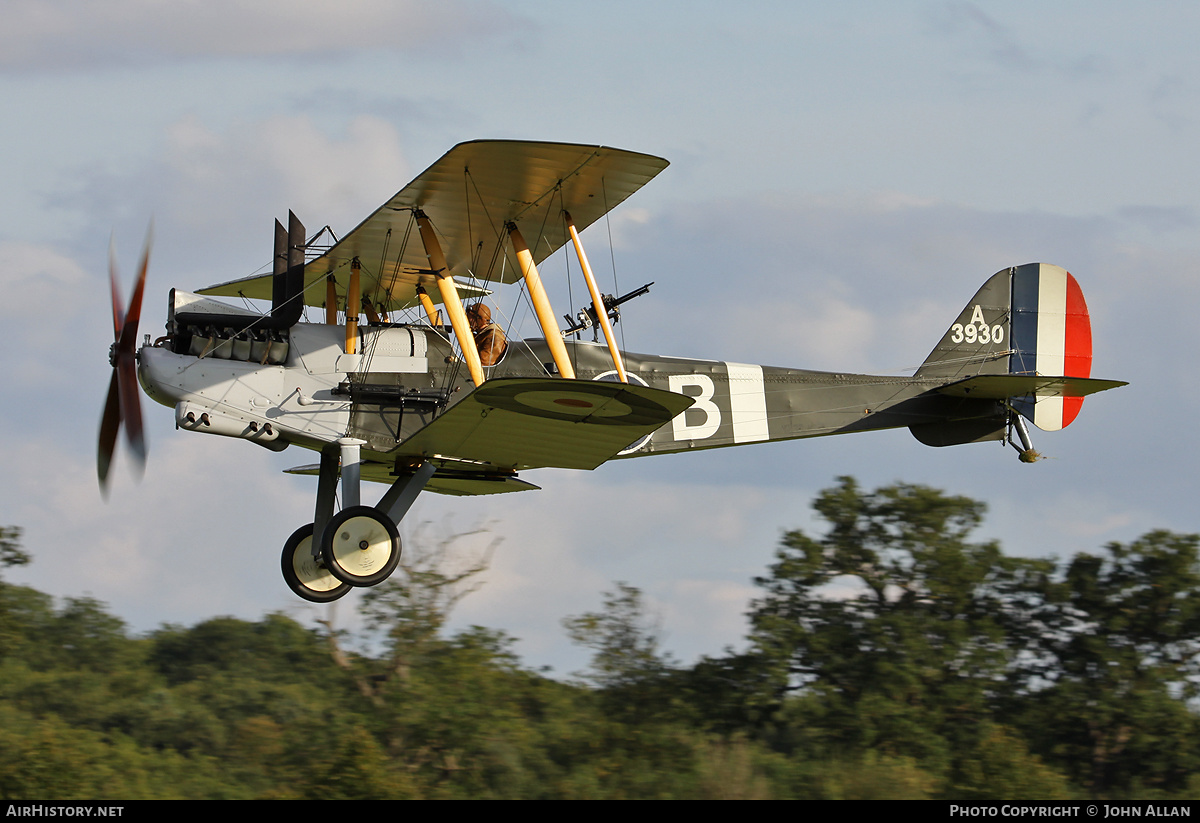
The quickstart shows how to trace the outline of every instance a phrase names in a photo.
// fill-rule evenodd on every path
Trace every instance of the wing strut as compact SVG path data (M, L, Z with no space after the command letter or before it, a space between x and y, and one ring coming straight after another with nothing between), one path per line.
M346 316L345 349L346 354L356 354L357 331L359 314L359 305L361 301L361 266L359 258L355 256L351 263L351 272L347 295L345 312Z
M607 309L602 296L595 281L592 271L573 221L569 212L563 211L564 218L585 278L592 299L595 312L606 339L620 382L628 383L621 354L615 340Z
M575 375L556 318L537 271L533 257L518 228L514 222L508 222L507 227L521 269L542 330L560 376L567 379L574 379Z
M450 274L446 259L431 223L424 212L417 209L414 213L431 268L435 274L443 302L473 381L477 387L482 385L485 379L478 350L454 282Z
M326 275L326 299L325 304L327 325L337 325L337 307L336 282L333 274Z
M423 286L417 285L416 292L425 311L430 325L436 328L442 327L440 314L425 290Z

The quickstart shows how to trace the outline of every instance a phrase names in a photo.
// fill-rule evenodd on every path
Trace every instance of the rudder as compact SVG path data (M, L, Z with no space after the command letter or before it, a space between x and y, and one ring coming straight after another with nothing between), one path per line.
M1092 339L1089 313L1081 290L1073 276L1060 267L1042 264L1032 264L1016 268L1012 283L1012 354L1010 358L1010 374L1087 378L1091 375L1092 355ZM1013 406L1040 429L1052 431L1064 428L1076 418L1082 405L1083 397L1056 396L1018 399Z

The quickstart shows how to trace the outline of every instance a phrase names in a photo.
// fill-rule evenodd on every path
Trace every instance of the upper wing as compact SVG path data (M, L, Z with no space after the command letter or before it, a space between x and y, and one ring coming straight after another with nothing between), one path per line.
M566 209L580 232L639 189L669 164L663 158L606 147L546 142L486 140L458 144L326 252L305 266L305 304L324 305L326 275L335 276L339 298L344 299L351 260L359 258L362 294L389 310L416 304L416 286L421 283L436 301L439 293L413 219L413 209L425 211L438 233L452 275L488 282L513 282L522 276L514 259L506 259L504 223L516 222L530 247L536 262L540 262L570 240L560 214ZM271 300L271 275L260 275L200 289L200 294Z
M556 378L498 378L489 380L394 449L393 455L425 459L444 457L475 461L507 469L546 467L593 469L645 435L649 434L692 405L694 399L681 394L630 384Z

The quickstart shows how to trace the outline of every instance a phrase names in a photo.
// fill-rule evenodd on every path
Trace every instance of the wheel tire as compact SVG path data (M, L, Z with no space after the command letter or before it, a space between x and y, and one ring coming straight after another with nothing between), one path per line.
M388 578L398 565L401 553L401 543L397 527L387 515L377 509L366 506L356 506L342 510L329 522L322 539L322 556L330 573L344 583L358 587L374 586Z
M284 546L281 562L283 576L289 588L300 597L313 603L327 603L339 599L350 591L351 586L331 575L326 567L318 564L314 559L311 552L311 544L314 524L310 523L300 528L289 537Z

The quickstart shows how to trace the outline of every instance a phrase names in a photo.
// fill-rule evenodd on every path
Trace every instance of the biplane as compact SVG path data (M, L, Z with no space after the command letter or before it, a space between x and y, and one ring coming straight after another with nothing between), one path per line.
M121 426L136 458L145 459L145 444L136 382L154 400L174 409L177 429L241 439L278 452L293 444L320 453L319 462L287 470L317 477L313 520L286 539L280 566L289 588L305 600L324 603L386 579L397 566L402 548L397 526L422 490L451 495L499 494L537 489L520 474L541 467L593 469L610 460L889 428L908 428L921 443L936 446L1007 440L1026 463L1036 459L1025 420L1046 431L1064 428L1077 416L1084 396L1125 383L1091 378L1091 330L1086 304L1075 278L1059 266L1032 263L1004 269L989 278L944 333L915 375L902 377L835 373L621 352L612 333L622 303L646 288L620 297L601 294L578 235L667 167L663 158L600 146L518 141L477 141L458 144L340 240L324 229L311 238L293 213L286 227L276 220L273 271L188 292L170 291L165 336L136 345L149 246L144 251L129 309L123 311L115 268L110 262L115 338L110 357L114 370L100 430L97 471L104 490ZM538 265L567 244L573 246L591 304L561 328L538 274ZM485 309L497 288L516 283L536 314L542 337L517 339ZM361 503L362 480L388 485L378 504ZM270 301L270 310L260 312L213 297ZM302 321L305 307L323 310L323 322Z

